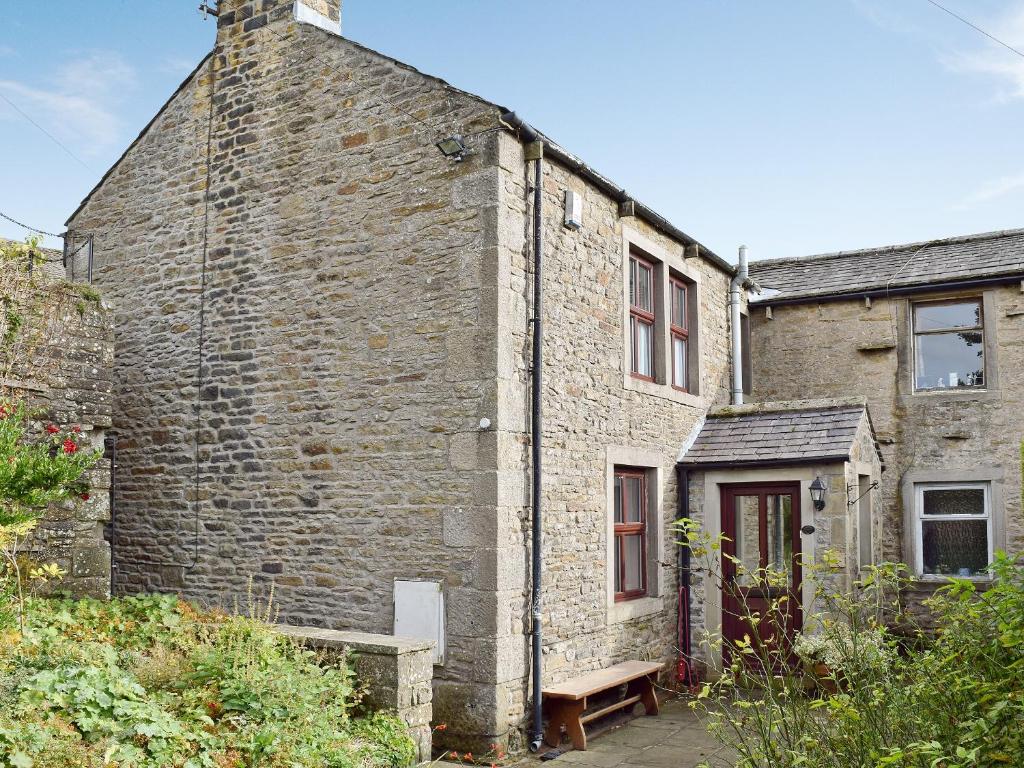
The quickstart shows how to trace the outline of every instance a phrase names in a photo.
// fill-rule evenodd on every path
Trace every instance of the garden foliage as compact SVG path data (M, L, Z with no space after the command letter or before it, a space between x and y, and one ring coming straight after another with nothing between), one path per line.
M773 616L788 610L789 596L777 588L768 612L746 611L743 619L758 630L730 645L730 665L717 680L705 684L693 706L710 716L713 731L736 751L739 768L986 768L1024 765L1024 564L999 552L992 566L989 583L950 578L916 611L909 610L902 599L911 583L903 565L886 564L866 569L851 589L834 588L834 560L805 569L805 577L814 580L818 596L817 609L804 615L803 629L792 647L768 642L784 635ZM708 590L722 587L713 564L721 544L704 539L690 520L680 529L702 566ZM778 573L751 574L767 588L778 587ZM721 659L721 640L716 641L713 652Z
M346 664L324 664L311 652L278 633L260 619L199 612L172 596L140 596L109 601L29 600L24 634L8 634L0 643L0 766L22 768L123 767L242 768L247 766L349 768L403 767L412 763L415 750L403 724L393 716L378 713L361 718L353 716L355 700L352 675Z

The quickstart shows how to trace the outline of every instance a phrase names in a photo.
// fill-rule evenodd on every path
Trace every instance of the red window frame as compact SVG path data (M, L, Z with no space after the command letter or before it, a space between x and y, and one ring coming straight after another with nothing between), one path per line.
M630 282L630 335L631 339L630 360L631 377L646 381L655 382L655 337L656 333L655 296L655 271L653 263L631 252L630 257L630 274L626 277ZM633 263L640 269L646 270L649 276L651 310L647 310L634 304L634 292L632 286ZM637 328L640 323L651 328L649 354L651 374L645 374L638 371L638 337Z
M621 505L621 514L616 516L613 509L614 559L613 567L617 570L619 584L624 585L626 581L625 541L627 536L640 536L641 589L622 591L616 590L614 596L616 602L635 599L646 596L648 591L647 556L647 532L648 492L647 483L648 473L642 469L627 467L615 467L614 476L616 484L623 479L637 479L640 483L640 508L637 515L638 521L627 523L627 494L621 491L617 496Z
M673 388L688 393L690 372L689 359L688 324L691 297L688 284L681 279L673 276L670 280L670 299L671 303L670 324L672 362L670 382ZM676 364L676 347L675 342L677 338L685 341L687 358L684 362L684 370L685 380L681 385L675 381ZM684 306L682 316L683 326L676 325L677 307L677 288L682 289Z

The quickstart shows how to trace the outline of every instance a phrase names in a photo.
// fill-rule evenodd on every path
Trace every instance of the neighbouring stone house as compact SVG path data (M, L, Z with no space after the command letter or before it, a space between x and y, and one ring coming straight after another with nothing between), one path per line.
M543 663L545 680L560 680L626 658L674 659L677 598L674 543L667 527L677 513L674 467L682 443L712 404L728 401L729 337L726 308L732 267L549 140L503 121L505 110L339 36L337 2L226 0L220 4L216 46L70 218L69 237L93 238L94 282L116 306L115 423L119 433L114 554L117 591L173 590L208 603L243 599L250 579L273 582L282 622L370 632L399 632L442 599L433 706L448 744L517 743L530 697L530 374L533 261L533 153L542 151L543 342ZM617 531L611 507L622 482L636 492L635 521ZM434 144L456 135L467 150L448 159Z
M866 398L886 467L882 480L878 528L863 527L855 533L865 542L858 557L861 564L882 559L907 563L916 579L917 589L926 595L944 576L959 575L980 579L995 550L1024 553L1024 513L1020 502L1024 437L1024 229L810 257L752 262L750 272L763 291L750 302L754 399L781 400L799 397L838 398L856 396ZM832 485L829 492L843 496L853 492L849 486Z
M0 270L4 270L0 303L0 399L23 400L52 423L80 426L80 445L101 450L111 422L113 350L112 313L88 290L63 280L62 253L48 249L35 249L42 259L29 276L23 265L0 260ZM108 597L110 585L110 549L103 531L109 519L110 462L102 460L88 473L89 499L55 504L39 522L27 554L35 561L58 564L67 574L60 580L47 588L77 597Z

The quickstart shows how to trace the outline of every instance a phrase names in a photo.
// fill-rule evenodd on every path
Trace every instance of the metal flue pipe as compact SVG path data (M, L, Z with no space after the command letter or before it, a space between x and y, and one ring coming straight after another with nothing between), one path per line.
M748 279L747 247L743 244L739 249L739 264L735 274L730 283L730 322L732 357L732 394L731 401L733 405L742 405L744 401L742 358L741 307L742 292Z

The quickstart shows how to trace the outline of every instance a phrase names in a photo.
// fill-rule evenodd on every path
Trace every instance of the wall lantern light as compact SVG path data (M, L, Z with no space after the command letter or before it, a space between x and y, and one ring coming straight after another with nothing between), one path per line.
M825 499L826 487L821 478L816 476L809 488L814 508L817 511L822 511L825 506Z
M438 149L447 157L452 159L456 162L461 162L466 154L467 150L464 140L461 135L453 135L437 143Z

